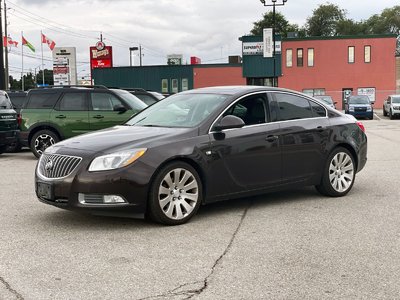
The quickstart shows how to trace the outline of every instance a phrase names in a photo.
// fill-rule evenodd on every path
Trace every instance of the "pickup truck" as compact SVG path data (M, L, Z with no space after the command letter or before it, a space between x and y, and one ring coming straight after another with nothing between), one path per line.
M384 101L383 108L383 114L384 116L388 116L389 114L390 119L392 119L397 116L400 116L400 95L391 95Z

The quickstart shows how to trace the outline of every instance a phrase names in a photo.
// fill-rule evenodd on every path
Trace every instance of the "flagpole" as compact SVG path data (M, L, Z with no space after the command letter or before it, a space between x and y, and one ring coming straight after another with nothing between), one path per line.
M22 65L21 80L22 87L22 91L24 91L24 69L23 54L23 43L22 41L21 43L21 49ZM23 37L23 31L21 31L21 42Z
M40 36L41 42L41 52L42 68L42 82L43 86L45 84L44 71L43 55L43 41L42 39L43 35L41 30L41 38Z

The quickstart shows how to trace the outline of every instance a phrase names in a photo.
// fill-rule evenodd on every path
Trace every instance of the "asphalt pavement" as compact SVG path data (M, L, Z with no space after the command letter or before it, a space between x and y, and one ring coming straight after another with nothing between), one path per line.
M367 166L357 176L353 190L344 198L328 198L320 195L311 187L224 202L202 207L197 215L188 224L171 227L159 225L143 220L90 216L62 210L41 203L35 198L33 180L34 169L37 161L29 151L0 155L0 299L261 299L398 299L400 294L400 201L399 176L400 120L390 120L380 114L378 119L364 121L369 143Z

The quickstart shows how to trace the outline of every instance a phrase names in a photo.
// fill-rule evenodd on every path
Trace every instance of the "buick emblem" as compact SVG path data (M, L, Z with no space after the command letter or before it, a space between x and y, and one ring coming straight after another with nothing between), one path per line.
M51 171L53 167L53 162L52 160L48 160L50 161L46 162L45 166L45 170L47 171Z

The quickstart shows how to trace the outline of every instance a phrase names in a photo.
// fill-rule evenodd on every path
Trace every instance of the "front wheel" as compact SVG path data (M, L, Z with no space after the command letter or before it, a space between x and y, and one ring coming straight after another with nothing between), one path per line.
M148 213L153 220L160 223L168 225L178 225L187 222L197 211L201 203L202 197L202 184L199 176L195 169L189 164L182 162L174 162L167 165L159 171L152 184L149 198Z
M30 148L34 155L38 158L40 157L45 150L47 148L53 145L59 141L57 134L50 130L40 130L34 134L30 142Z
M390 119L393 120L394 118L394 114L393 116L392 110L390 110L389 115Z
M354 159L351 153L345 148L339 147L334 150L329 156L325 167L323 171L321 183L315 187L322 194L328 196L334 197L338 197L346 195L351 189L354 183L355 179L356 168Z
M383 108L383 116L387 116L387 113L384 107Z

